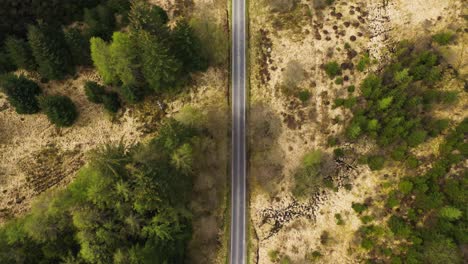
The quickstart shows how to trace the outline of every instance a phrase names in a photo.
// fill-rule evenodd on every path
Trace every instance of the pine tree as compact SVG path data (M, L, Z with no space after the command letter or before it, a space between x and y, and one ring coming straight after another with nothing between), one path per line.
M87 25L86 32L88 37L99 37L105 40L109 40L115 26L115 18L113 13L111 9L105 5L100 5L92 9L85 9L84 14L84 21Z
M199 41L195 35L193 30L187 22L184 20L179 22L172 32L171 37L171 45L173 48L173 52L177 57L183 64L184 70L188 72L195 71L205 70L207 67L207 60L201 56L201 49Z
M65 39L73 61L74 65L79 65L86 66L92 64L90 52L90 46L89 42L82 34L79 30L75 28L71 28L71 29L65 32Z
M145 31L140 31L137 38L140 49L142 72L150 88L157 92L167 91L177 85L181 71L181 63L171 54L169 49L154 36Z
M37 67L36 63L32 54L32 52L27 42L21 39L13 37L8 37L5 42L5 48L13 64L17 66L18 68L22 68L28 70L35 70Z
M146 0L134 0L132 2L131 9L129 15L130 27L132 31L137 31L142 30L146 31L163 39L167 38L168 32L167 23L169 20L167 13L161 7L149 4Z
M35 60L38 64L39 73L44 77L50 79L63 79L65 75L73 72L73 66L71 58L67 48L63 32L60 27L41 25L39 26L30 26L28 30L28 40L32 50Z
M48 96L40 98L40 105L50 121L52 123L59 127L68 127L72 125L75 121L78 116L78 111L77 113L76 107L72 100L66 96L55 95L53 96Z
M112 36L113 41L110 46L109 49L111 55L113 66L117 75L124 85L135 85L139 82L137 79L138 73L138 52L137 47L135 41L133 41L128 33L116 32Z
M93 37L90 41L91 45L90 47L92 60L99 73L103 79L106 84L110 84L117 83L118 79L116 71L113 66L111 62L111 54L109 49L109 45L103 40L97 37Z

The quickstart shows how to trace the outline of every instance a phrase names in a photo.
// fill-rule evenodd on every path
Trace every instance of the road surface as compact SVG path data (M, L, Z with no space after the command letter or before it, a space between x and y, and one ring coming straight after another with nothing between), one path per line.
M244 264L246 261L246 167L246 23L245 0L232 0L232 75L232 162L231 166L232 170L231 197L231 219L230 264Z

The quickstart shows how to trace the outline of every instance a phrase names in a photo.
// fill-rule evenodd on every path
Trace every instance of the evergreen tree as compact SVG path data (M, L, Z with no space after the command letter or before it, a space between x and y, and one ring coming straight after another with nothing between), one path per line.
M105 40L109 40L115 26L115 19L114 15L112 11L108 6L104 5L100 5L92 9L85 9L84 14L84 21L87 26L86 31L88 37L99 37Z
M18 77L12 74L8 74L1 77L0 84L2 90L7 96L10 103L15 109L18 114L32 114L36 113L40 110L38 101L36 97L41 93L40 87L34 82L22 76Z
M140 48L140 58L142 66L142 72L150 88L157 92L167 91L177 85L177 81L179 80L181 71L181 63L171 54L169 49L156 37L145 31L140 31L137 36L138 44Z
M44 112L47 116L51 123L52 123L59 127L68 127L72 125L75 121L78 116L78 113L75 105L69 97L56 95L54 96L48 96L40 98L40 105Z
M184 70L188 72L195 71L205 70L207 67L207 60L201 56L201 49L199 41L195 35L193 30L187 22L184 20L177 23L177 25L172 32L171 39L171 47L173 47L173 52L182 63Z
M95 82L89 81L84 84L85 93L89 101L99 104L99 103L103 103L103 96L106 92L103 86L102 86Z
M130 27L132 31L136 31L143 30L157 36L161 39L166 39L168 35L168 31L167 24L169 20L168 16L164 9L158 6L149 4L146 0L134 0L132 2L131 9L129 13Z
M36 62L37 61L39 73L44 77L50 79L63 79L65 75L73 72L73 66L71 58L67 48L64 35L62 29L58 27L47 25L42 25L38 26L30 26L28 30L28 40L30 45Z
M35 70L37 67L36 63L34 60L31 49L26 41L13 37L8 37L5 42L5 48L13 64L17 66L18 68L22 68L28 70Z
M138 84L140 80L137 80L138 72L138 50L135 42L128 33L115 32L112 38L113 40L109 48L114 69L119 78L125 86L126 85L132 86Z
M0 74L7 73L16 69L14 64L10 62L12 61L11 60L7 53L0 49Z
M118 82L118 77L116 72L111 61L111 54L109 49L109 45L103 40L97 37L93 37L90 41L91 45L90 47L91 53L91 57L93 61L94 65L106 84L112 84Z
M65 31L65 39L73 61L74 65L78 65L87 66L92 64L90 52L90 46L89 42L76 27Z

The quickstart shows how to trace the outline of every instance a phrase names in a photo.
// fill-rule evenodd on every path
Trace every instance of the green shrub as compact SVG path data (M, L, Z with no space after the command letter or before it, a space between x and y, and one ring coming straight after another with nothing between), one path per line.
M374 219L375 218L369 215L365 215L367 216L362 216L360 219L363 224L367 224L373 221Z
M363 57L359 60L357 65L356 67L358 71L363 72L370 63L370 58L368 53L365 53Z
M36 96L38 96L41 92L40 87L34 82L28 79L23 76L18 77L12 74L8 74L0 77L0 87L2 91L6 94L9 102L15 109L18 114L33 114L39 112L40 110L39 104Z
M41 108L47 116L50 122L54 124L59 127L68 127L72 125L78 117L78 113L75 105L70 98L65 96L56 95L54 96L49 96L41 97L39 101Z
M292 191L293 195L300 198L305 197L316 192L318 189L324 185L323 175L320 174L322 162L323 155L321 151L317 150L308 153L304 156L303 160L303 164L301 168L296 172L295 177L295 183L294 187Z
M102 97L104 108L108 111L112 113L116 113L120 108L121 106L118 94L114 92L110 92L103 95Z
M330 62L326 64L325 65L325 71L328 76L332 79L341 74L341 69L339 65L336 61L332 61L334 62Z
M360 203L354 203L353 201L352 206L353 210L357 213L360 214L366 210L367 210L367 205Z
M440 45L447 45L454 39L455 35L453 32L446 31L448 32L441 32L433 36L433 41L434 41Z
M271 262L276 262L279 256L279 251L277 250L271 250L268 252L268 256Z
M343 219L342 218L341 214L338 213L336 214L335 215L336 224L338 225L344 225L345 223Z
M395 193L392 192L389 196L386 203L386 207L390 209L392 209L400 205L400 201Z
M124 101L126 101L128 103L133 104L142 101L144 97L144 91L140 88L136 86L132 85L123 85L120 89L120 93Z
M299 100L302 100L300 101L304 103L306 102L310 99L311 95L311 93L307 90L303 90L299 92L298 95Z
M344 79L341 77L339 77L335 79L335 84L340 85L342 85L344 83Z
M400 182L398 188L399 186L399 191L404 195L410 194L413 189L413 183L409 181L405 180L404 180Z
M364 238L361 243L361 247L362 247L367 250L369 250L373 249L375 245L373 240L370 238Z
M334 150L334 154L335 158L345 157L344 156L345 154L343 149L341 148L337 148L335 149Z
M351 86L348 86L347 90L349 93L353 93L355 90L355 86L353 85L349 85Z
M379 170L381 170L384 166L385 162L385 158L382 156L378 155L375 155L368 157L368 164L370 169L374 171Z
M388 221L388 223L389 227L394 234L401 237L406 238L410 236L412 232L411 228L408 224L407 225L403 219L394 215L392 215Z
M414 131L408 136L407 141L408 145L412 147L414 147L424 142L427 136L427 132L421 129L419 130Z
M89 101L93 102L98 104L103 103L103 96L106 92L103 86L102 86L95 82L89 81L87 81L84 86L85 90L85 93Z
M413 169L418 167L419 165L419 161L416 157L412 156L409 156L406 160L406 164L409 168L413 168Z

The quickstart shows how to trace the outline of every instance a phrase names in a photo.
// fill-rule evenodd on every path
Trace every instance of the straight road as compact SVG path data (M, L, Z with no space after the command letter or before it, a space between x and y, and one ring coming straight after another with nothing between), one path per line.
M232 75L232 154L231 175L232 179L231 188L231 215L230 264L244 264L247 258L246 255L246 41L246 21L245 0L232 0Z

